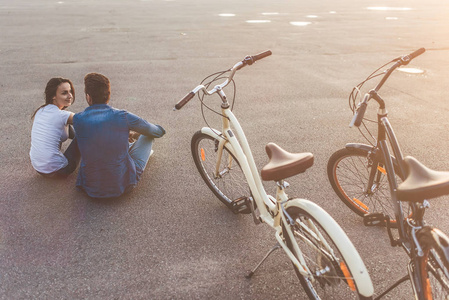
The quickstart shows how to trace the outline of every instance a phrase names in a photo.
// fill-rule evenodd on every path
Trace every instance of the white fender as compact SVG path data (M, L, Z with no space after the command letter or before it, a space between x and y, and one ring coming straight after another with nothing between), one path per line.
M218 140L222 140L224 138L221 136L221 131L207 127L203 127L201 130L202 133L210 136L213 138ZM226 149L228 149L230 153L236 157L234 149L230 143L229 142L225 144Z
M318 221L332 239L332 240L339 249L345 260L356 282L357 282L358 292L365 297L370 297L373 295L374 291L373 285L365 265L362 259L352 243L343 230L333 218L324 210L316 204L308 200L302 199L293 199L286 202L285 208L292 207L297 207L302 209L308 213Z
M213 129L209 127L203 127L201 130L202 133L210 136L214 138L221 138L220 135L221 135L221 131L214 129Z

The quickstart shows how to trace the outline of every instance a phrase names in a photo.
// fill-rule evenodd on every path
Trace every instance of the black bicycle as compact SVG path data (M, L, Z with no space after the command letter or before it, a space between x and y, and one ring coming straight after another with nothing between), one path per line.
M401 246L410 258L407 274L375 299L379 299L403 282L410 280L416 299L449 299L449 238L439 229L426 225L424 218L425 209L429 207L429 199L449 194L449 172L434 171L425 166L412 156L403 157L400 147L388 118L385 102L378 93L391 74L399 67L408 64L411 60L425 52L424 47L408 55L399 57L379 68L353 89L349 98L350 107L354 113L350 126L356 125L369 141L371 139L364 133L368 132L373 140L371 144L348 143L343 149L337 151L330 157L327 168L328 176L333 189L344 203L355 212L364 217L364 224L368 226L386 225L390 241L392 246ZM382 76L376 87L365 94L362 100L357 104L361 88L367 81ZM377 102L379 106L376 120L365 119L365 112L370 100ZM377 126L377 139L372 135L369 122ZM394 236L391 228L397 228L398 234ZM380 71L388 66L385 71Z

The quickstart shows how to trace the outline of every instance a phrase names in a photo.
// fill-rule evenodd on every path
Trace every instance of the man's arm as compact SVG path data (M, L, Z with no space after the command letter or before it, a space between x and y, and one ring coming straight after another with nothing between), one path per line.
M159 138L163 136L165 134L165 130L162 126L153 124L141 118L134 114L127 112L126 118L127 118L128 125L130 130L132 130L149 137Z

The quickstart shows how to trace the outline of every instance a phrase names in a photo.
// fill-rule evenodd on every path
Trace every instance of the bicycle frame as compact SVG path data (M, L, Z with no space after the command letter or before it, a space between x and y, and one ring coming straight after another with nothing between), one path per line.
M408 64L411 60L425 52L425 48L421 48L408 55L399 57L391 61L375 71L353 89L349 97L350 107L353 111L354 115L349 126L361 127L369 101L373 99L379 104L379 109L377 114L378 134L376 145L369 146L365 144L351 143L346 145L346 149L358 151L354 156L364 153L368 161L367 166L369 171L367 184L364 188L364 193L368 196L374 193L382 183L382 176L386 175L390 190L390 194L398 230L399 238L393 237L391 223L390 214L370 212L367 206L363 207L369 213L364 215L364 225L373 226L386 222L388 235L392 246L401 246L406 252L410 259L408 266L408 275L402 278L375 299L381 298L404 281L410 280L416 299L432 299L432 292L427 276L428 272L427 267L434 268L428 261L429 249L438 248L443 253L449 252L447 246L449 239L437 229L430 226L425 226L423 218L425 211L429 206L429 202L423 199L419 201L408 201L411 211L411 215L405 215L402 202L408 199L399 199L398 194L399 187L395 174L405 181L408 173L405 161L392 127L388 120L385 103L378 92L395 69ZM365 82L383 74L384 75L374 89L365 94L362 101L355 103L361 88ZM331 179L330 167L336 168L335 159L341 157L345 152L338 151L328 165L328 174L335 191L345 201L340 195L342 191L337 191L335 178ZM391 63L395 64L381 73L377 71ZM445 260L448 260L449 255L445 254ZM354 197L354 202L359 204Z
M405 216L402 207L401 201L397 196L397 192L398 184L395 177L395 173L399 173L404 179L405 171L404 158L397 139L392 127L387 117L387 113L384 108L380 108L378 112L378 135L377 144L374 151L380 150L381 156L375 156L369 177L367 190L371 189L382 171L377 167L380 163L384 165L390 189L391 199L393 203L395 211L395 216L398 226L399 239L395 240L390 232L391 228L387 225L392 246L400 245L404 249L411 259L408 269L411 283L417 299L422 299L423 295L420 278L421 268L419 261L421 247L416 239L415 232L423 226L423 218L425 207L419 203L410 203L412 211L412 218ZM397 167L395 172L393 157L394 157ZM390 153L389 144L393 153Z
M275 230L275 236L278 243L301 274L313 282L315 279L314 275L308 267L302 252L297 243L292 243L293 247L293 252L289 249L284 238L288 237L291 241L296 239L289 225L293 221L285 210L291 206L299 207L311 213L322 224L329 224L330 220L334 221L324 210L314 203L304 199L289 199L285 191L287 184L283 181L277 183L276 198L267 194L264 188L246 137L237 119L227 105L222 105L222 133L214 129L207 127L201 129L202 133L206 134L218 140L216 176L218 173L218 167L221 163L223 148L225 148L238 159L241 168L243 172L260 213L260 220L269 225ZM346 263L351 266L354 270L359 269L359 271L351 275L363 282L367 273L365 267L358 264L359 258L346 254L347 259ZM316 227L309 220L308 229L310 234L320 240L320 247L324 247L329 255L334 256L333 250L329 245ZM340 251L346 252L346 245L350 242L341 230L329 225L333 231L329 233L334 237L334 242L340 245ZM362 287L367 290L359 291L367 295L372 294L372 285ZM305 239L302 240L306 242L313 247L318 247Z
M275 230L275 236L278 243L301 274L313 282L316 279L308 267L301 250L297 243L293 243L293 252L289 249L284 238L287 236L291 240L295 240L294 235L289 225L293 221L285 210L291 206L299 207L311 213L322 224L329 224L330 220L334 221L325 211L313 202L300 198L289 199L284 189L288 186L285 181L277 182L276 199L266 193L250 148L244 132L237 119L230 109L225 100L224 93L220 93L224 104L222 107L222 133L216 130L208 127L201 128L201 132L210 136L218 140L217 158L215 176L217 176L222 158L223 148L225 148L238 159L241 168L243 172L260 213L260 220L269 225ZM359 272L352 274L354 278L359 278L360 282L364 281L367 273L365 267L358 264L359 257L354 257L347 252L347 259L346 263ZM345 252L347 251L346 244L350 243L343 231L332 226L326 226L333 229L330 233L334 238L334 243L339 244L340 251ZM334 257L334 251L311 221L309 219L308 229L310 234L320 240L321 246L325 248L327 253ZM360 293L367 295L372 295L372 284L364 286ZM302 239L312 247L318 247L306 239Z
M197 92L202 91L207 95L218 94L222 101L222 132L208 127L201 128L201 132L212 137L219 141L217 152L217 158L215 176L219 175L219 168L222 158L223 148L228 149L231 154L238 159L241 168L243 172L260 213L260 220L268 225L277 231L275 235L278 242L301 274L313 280L313 276L308 268L301 251L296 243L293 244L295 254L289 249L282 236L284 229L290 240L294 240L294 235L287 223L286 211L283 206L288 207L288 203L294 203L298 206L304 205L303 201L309 201L301 199L296 199L292 202L288 197L284 191L285 187L278 186L276 198L268 195L264 188L255 163L254 159L244 132L237 119L231 110L223 89L231 82L235 72L245 66L245 61L235 64L230 70L230 74L222 84L217 85L209 91L203 85L199 85L181 100L174 108L179 109L193 97ZM332 250L323 239L317 230L316 235L321 237L324 246L333 254ZM308 207L309 210L315 210L319 215L322 209L317 206ZM229 165L233 163L230 157ZM322 222L326 222L325 218ZM236 135L232 128L234 128Z
M262 222L266 223L276 231L275 235L278 242L287 254L291 261L297 266L299 271L305 276L310 277L310 272L298 246L294 243L294 249L298 258L288 248L282 237L283 230L281 222L286 222L285 210L280 207L289 199L284 188L279 186L277 188L276 199L266 193L260 177L249 145L244 132L236 117L228 107L224 106L222 109L222 130L221 134L216 133L219 131L206 127L202 128L202 132L211 136L219 140L216 173L216 177L218 174L219 167L224 146L237 158L239 162L260 213L260 218ZM289 226L284 226L287 235L292 239L294 238ZM235 134L232 128L235 130Z

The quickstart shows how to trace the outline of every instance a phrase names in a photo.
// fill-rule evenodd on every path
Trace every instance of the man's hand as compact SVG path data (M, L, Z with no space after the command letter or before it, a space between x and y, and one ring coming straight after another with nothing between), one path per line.
M130 131L129 134L129 141L130 143L134 143L139 138L141 134L137 132L133 131Z

